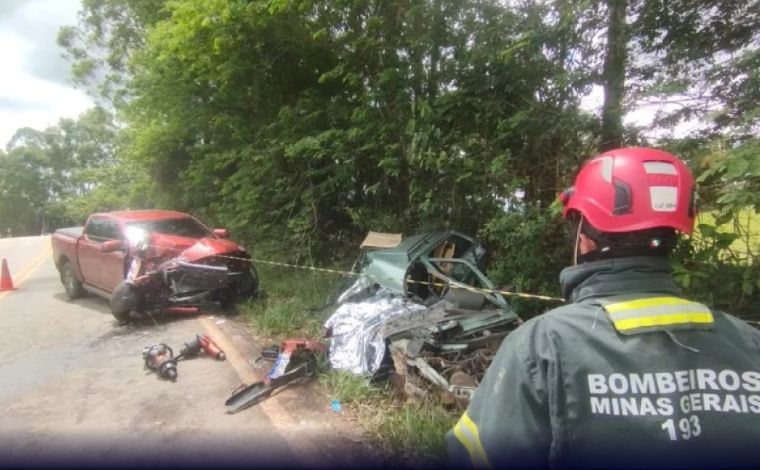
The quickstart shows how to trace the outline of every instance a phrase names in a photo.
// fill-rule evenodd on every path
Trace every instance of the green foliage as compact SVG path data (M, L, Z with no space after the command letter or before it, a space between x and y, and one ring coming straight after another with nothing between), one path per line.
M110 103L123 104L126 96L125 84L129 76L128 68L130 59L135 51L143 47L147 27L165 16L162 6L165 0L82 0L82 8L79 13L79 25L62 27L58 32L57 43L65 50L64 55L71 63L71 77L75 84L87 86L97 96Z
M704 299L711 305L747 319L760 320L760 284L756 281L760 276L760 217L757 212L760 207L760 142L755 139L726 150L719 147L702 155L703 168L697 180L701 185L700 192L710 199L714 210L701 216L695 232L695 236L681 244L675 267L676 279L695 297Z
M6 229L10 228L15 235L24 235L39 232L45 204L48 199L47 182L42 167L45 157L40 151L15 148L7 154L0 153L0 226L5 234Z
M95 211L122 208L132 205L150 206L147 189L147 178L143 169L130 162L123 162L116 157L118 143L117 128L108 112L101 108L93 108L76 119L61 119L58 124L42 131L26 128L18 130L7 146L8 154L0 156L0 226L11 227L15 234L38 234L42 230L51 230L61 226L82 224L88 214Z
M757 106L760 90L756 73L760 52L760 11L754 1L740 0L715 1L708 0L630 0L629 15L633 20L629 26L638 58L627 68L631 84L627 98L628 102L650 102L671 104L658 112L654 124L657 129L674 128L679 122L701 120L701 128L708 136L718 131L725 135L753 135L752 129L758 122Z
M297 255L330 258L335 246L353 245L369 228L409 232L430 227L453 226L473 233L500 211L498 198L510 196L516 181L521 181L530 200L551 200L559 179L583 157L597 127L595 120L577 111L578 97L588 84L584 62L570 59L592 45L571 26L575 14L592 11L585 4L577 9L566 3L527 5L516 11L493 3L465 3L457 0L398 2L325 2L171 1L146 16L138 0L85 3L80 26L60 33L72 57L93 61L82 44L112 46L112 69L130 74L125 88L132 99L116 102L126 118L131 144L127 155L154 177L157 201L219 222L254 239L279 239ZM564 21L558 30L550 18L556 13Z
M150 193L152 185L148 176L142 168L129 161L120 162L110 165L88 169L86 173L88 179L92 181L92 187L85 193L69 197L55 203L57 213L61 213L65 219L69 220L76 224L82 224L90 214L97 212L131 209L148 209L157 207Z
M566 228L560 217L552 211L533 205L525 204L492 220L481 229L481 235L488 244L500 247L500 251L493 254L494 260L488 274L498 287L511 291L534 293L540 292L548 295L561 296L558 279L560 269L572 262L572 240L565 232ZM526 318L545 311L552 306L543 301L535 301L516 298L507 298L521 317Z
M718 216L718 221L726 221L747 207L752 207L756 211L760 211L760 139L751 139L727 150L718 150L705 157L706 168L699 176L698 182L707 188L711 189L715 198L715 206L721 210Z
M760 319L760 286L757 282L760 272L760 265L755 257L750 264L734 262L730 257L730 247L737 238L735 234L715 231L711 225L701 225L699 237L683 241L682 245L676 252L673 262L675 278L692 298L701 299L711 306L748 320L756 321Z
M464 2L460 0L351 1L86 0L77 26L63 29L59 38L83 79L105 73L101 94L115 104L125 123L119 157L135 185L153 204L188 211L291 259L335 263L341 252L353 250L368 229L410 233L446 225L485 237L497 258L492 273L499 283L521 290L556 294L556 274L569 258L569 244L562 239L560 225L544 211L581 162L603 142L600 119L579 110L579 99L596 83L621 91L605 109L623 109L642 99L691 99L695 91L706 91L715 129L734 140L755 123L758 13L744 0L573 2L558 0ZM732 179L735 191L702 190L703 202L731 208L753 203L756 184L735 177L756 164L751 151L736 147L736 156L704 178ZM658 115L658 126L670 128L682 120L706 114L701 104ZM78 202L79 211L118 204L94 190L89 198L97 203ZM519 190L525 195L523 212L504 213L502 205ZM627 14L614 16L625 27L611 36L612 7ZM289 302L281 314L292 318L305 306ZM713 140L704 139L690 151L701 155ZM632 143L641 142L635 128L622 137ZM605 127L619 134L619 122L606 122ZM527 313L544 308L531 304L519 306Z

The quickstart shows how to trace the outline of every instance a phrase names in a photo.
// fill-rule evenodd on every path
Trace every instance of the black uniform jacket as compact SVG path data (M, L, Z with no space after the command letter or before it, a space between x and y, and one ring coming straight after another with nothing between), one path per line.
M682 298L671 278L670 266L665 259L654 257L632 257L588 263L563 270L560 278L566 297L572 302L531 320L506 337L463 417L446 436L452 465L483 467L713 467L760 466L760 331L734 317Z

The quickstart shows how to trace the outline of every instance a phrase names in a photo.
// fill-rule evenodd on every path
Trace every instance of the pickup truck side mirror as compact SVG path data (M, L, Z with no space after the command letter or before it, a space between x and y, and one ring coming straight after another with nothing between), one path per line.
M214 228L213 231L214 235L218 237L223 239L228 238L230 237L228 230L223 228Z
M124 248L124 243L120 240L109 240L104 242L100 245L99 250L102 253L109 253L113 252L118 251Z

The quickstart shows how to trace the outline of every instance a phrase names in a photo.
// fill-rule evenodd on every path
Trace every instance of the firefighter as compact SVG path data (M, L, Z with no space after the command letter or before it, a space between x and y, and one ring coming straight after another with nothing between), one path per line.
M648 148L622 148L601 154L585 163L572 186L561 195L563 214L574 229L575 247L574 265L561 271L560 282L568 304L524 323L504 340L465 413L446 437L452 465L473 467L713 467L760 466L760 332L741 320L683 297L672 279L668 256L677 239L677 232L691 234L695 218L693 178L685 164L670 153Z

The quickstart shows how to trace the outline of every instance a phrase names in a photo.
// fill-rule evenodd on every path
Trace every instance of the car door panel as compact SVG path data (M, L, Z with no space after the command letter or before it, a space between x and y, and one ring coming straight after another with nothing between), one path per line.
M100 276L101 287L111 293L115 288L124 278L125 255L126 249L105 253L101 253ZM106 223L104 231L105 238L120 240L125 241L123 229L120 223L114 219L109 219Z
M93 286L100 287L100 258L101 254L99 248L102 241L102 230L103 220L100 218L92 218L88 222L83 235L79 240L78 253L78 257L81 274L85 283Z

